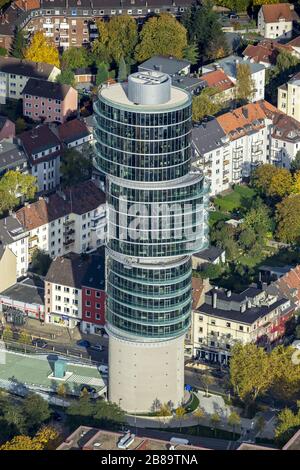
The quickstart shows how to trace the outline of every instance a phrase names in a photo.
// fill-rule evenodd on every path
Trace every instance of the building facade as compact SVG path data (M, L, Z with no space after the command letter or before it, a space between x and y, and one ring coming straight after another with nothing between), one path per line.
M278 92L277 103L279 110L300 122L300 73L295 74L288 82L278 87Z
M258 16L258 28L260 33L264 38L271 39L286 39L292 37L293 27L293 22L297 17L294 11L294 5L287 3L280 3L278 4L272 4L262 5L259 11Z
M110 336L109 347L109 399L128 411L149 411L157 399L163 403L171 400L176 407L182 402L184 385L184 336L190 325L191 303L191 254L207 246L207 187L201 171L191 169L191 94L171 86L171 77L160 72L139 72L130 76L126 84L117 84L101 88L95 108L96 165L107 176L108 230L107 252L108 260L106 327ZM183 211L186 218L183 225Z

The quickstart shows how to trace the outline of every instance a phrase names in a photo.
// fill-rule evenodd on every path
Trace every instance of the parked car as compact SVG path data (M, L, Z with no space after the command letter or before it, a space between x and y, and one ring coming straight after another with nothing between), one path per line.
M62 421L62 419L63 419L61 414L59 412L55 411L54 411L51 416L53 417L51 418L55 421Z
M98 370L101 374L106 375L104 374L108 374L108 370L109 370L108 366L104 365L100 365L99 367L98 365Z
M85 340L80 340L76 342L77 346L85 348L90 348L91 345L89 341Z
M239 16L234 12L232 12L228 14L228 18L232 20L238 20L239 18Z
M100 351L104 351L104 346L101 346L103 345L96 343L98 344L91 345L91 349L93 350Z
M96 393L96 389L87 385L83 385L80 390L80 392L83 392L85 389L89 394L93 394Z
M46 348L48 344L45 340L41 339L34 339L32 342L33 346L37 347L38 348Z

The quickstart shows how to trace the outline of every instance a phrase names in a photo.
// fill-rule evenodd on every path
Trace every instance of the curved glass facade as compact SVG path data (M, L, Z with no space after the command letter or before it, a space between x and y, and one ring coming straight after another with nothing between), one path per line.
M191 303L191 254L207 247L207 187L202 174L198 171L191 171L191 98L189 93L172 91L173 95L166 104L147 106L128 103L120 84L116 84L104 93L100 90L99 99L94 106L95 113L96 165L107 177L108 229L108 265L106 318L113 331L126 338L150 340L171 338L184 335L190 323Z

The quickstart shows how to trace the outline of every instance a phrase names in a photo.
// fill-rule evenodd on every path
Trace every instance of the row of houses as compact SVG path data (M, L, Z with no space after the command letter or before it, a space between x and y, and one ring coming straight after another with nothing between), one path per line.
M193 277L193 309L191 329L186 339L186 347L195 358L223 364L227 364L231 354L232 347L238 342L244 344L255 343L263 347L268 348L273 344L281 341L286 332L287 325L300 305L300 267L299 265L279 275L278 279L268 284L253 284L239 294L230 290L211 286L208 281Z

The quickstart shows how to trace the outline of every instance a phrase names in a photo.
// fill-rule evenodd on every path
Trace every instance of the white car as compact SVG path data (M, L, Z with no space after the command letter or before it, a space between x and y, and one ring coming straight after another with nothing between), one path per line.
M108 366L104 365L100 365L99 367L98 365L98 371L102 374L108 374Z
M103 351L104 350L104 346L103 346L100 344L94 344L96 345L92 345L90 349L99 351Z

